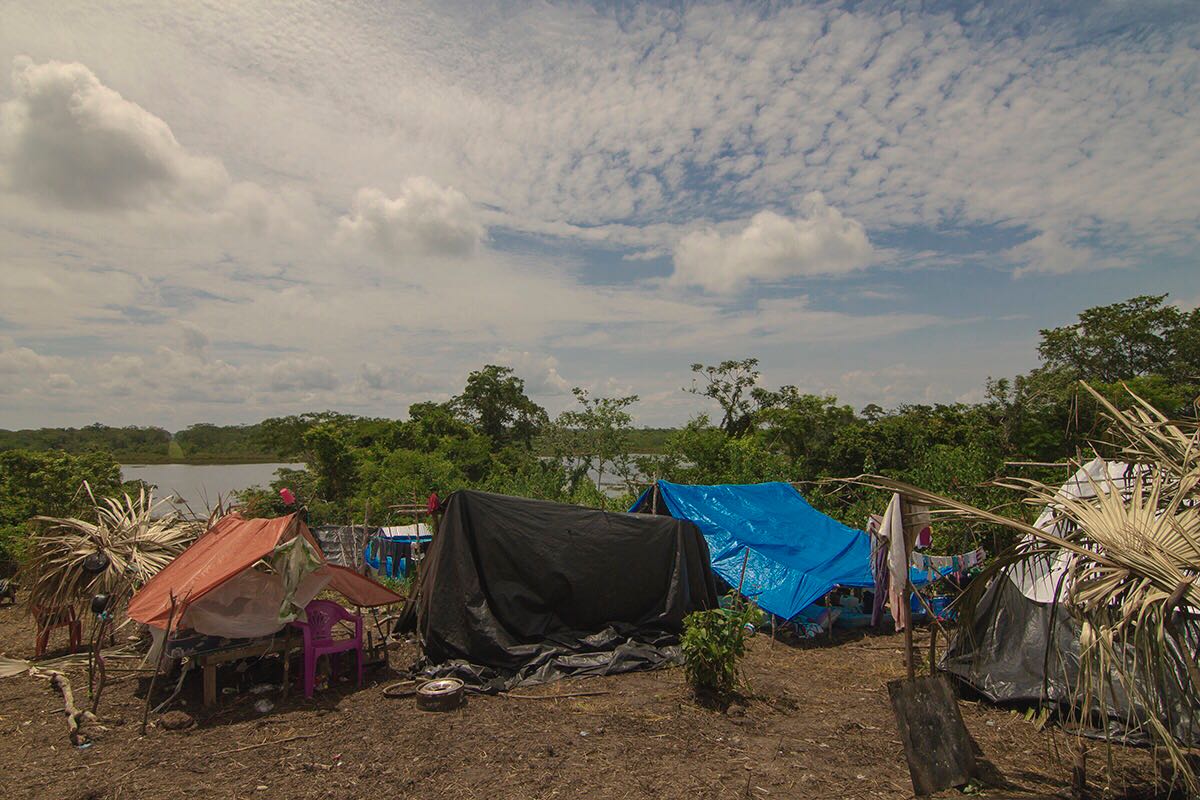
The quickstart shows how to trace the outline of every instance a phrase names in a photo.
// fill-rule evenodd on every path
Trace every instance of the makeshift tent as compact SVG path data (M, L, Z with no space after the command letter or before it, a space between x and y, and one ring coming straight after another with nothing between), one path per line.
M378 527L351 525L328 525L315 527L310 530L319 545L328 563L353 568L361 568L364 564L376 573L398 578L406 574L414 543L425 545L433 538L426 524L419 524Z
M714 572L732 587L743 586L743 593L765 610L788 621L835 587L875 588L870 565L871 543L868 534L845 525L811 507L792 485L776 482L746 485L682 485L660 480L640 497L630 511L660 514L695 522L706 539ZM915 586L928 582L925 574L912 569L911 576ZM746 564L744 583L741 576L744 559Z
M130 601L128 616L160 632L165 631L174 599L175 615L171 630L186 629L219 637L253 637L271 635L296 618L306 604L326 587L339 592L355 606L370 607L403 601L402 597L374 581L345 568L327 563L306 524L295 514L273 519L246 519L237 513L225 516L141 588Z
M1057 601L1069 594L1069 558L1065 552L1054 558L1042 557L1022 562L993 579L977 606L973 626L958 630L939 666L994 702L1029 703L1071 703L1079 676L1079 625ZM1096 497L1096 490L1128 492L1138 467L1097 458L1080 468L1060 489L1059 495L1083 498ZM1138 729L1144 717L1139 708L1132 708L1117 678L1108 680L1109 706L1114 710L1108 732L1111 736L1140 740ZM1174 719L1169 721L1178 740L1200 745L1200 714L1180 701ZM1051 534L1061 533L1063 522L1052 507L1045 508L1034 526ZM1181 697L1169 687L1170 676L1164 676L1164 690ZM1192 641L1193 653L1198 642Z
M402 578L406 575L414 554L414 547L425 548L432 540L432 533L426 524L419 523L409 525L383 527L368 540L364 552L364 560L369 567L376 572L395 578Z
M449 496L438 531L426 557L417 612L418 630L434 675L456 675L494 690L571 675L608 674L655 667L678 659L677 638L687 613L716 606L717 597L704 538L692 523L674 519L603 511L555 503L463 490Z

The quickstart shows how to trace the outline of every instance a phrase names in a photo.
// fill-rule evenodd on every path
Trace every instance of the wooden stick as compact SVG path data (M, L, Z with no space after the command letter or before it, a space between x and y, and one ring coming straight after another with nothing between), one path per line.
M154 674L152 675L149 687L147 691L142 724L140 731L141 735L145 735L154 689L158 675L161 671L163 659L165 655L168 644L176 609L176 598L173 591L170 591L170 609L162 647L159 653Z
M743 564L742 565L738 588L738 595L742 596L744 582L748 561L750 549L747 547L744 552Z
M175 699L179 694L183 686L185 679L191 668L192 662L189 657L186 666L181 668L181 673L174 690L165 700L153 709L153 713L159 713ZM164 638L164 650L166 646L166 642Z
M610 692L606 690L599 690L597 691L586 691L560 694L550 695L534 695L504 694L503 696L510 699L547 699L551 700L578 697L596 696L609 694Z
M936 655L937 627L931 626L931 636L929 644L929 672L930 676L935 675L936 663Z
M907 677L910 682L915 680L915 663L912 632L912 623L910 618L909 623L905 625L904 634L904 647ZM904 601L907 602L907 597Z
M1080 742L1074 758L1072 770L1072 800L1085 800L1087 793L1086 764L1087 752L1085 746Z
M317 733L312 734L298 735L241 747L212 753L211 756L217 756L241 752L271 745L282 744L294 741L308 739L316 737L323 734Z
M93 713L97 712L103 691L107 683L107 669L102 650L104 630L108 623L107 612L100 617L98 626L95 631L95 639L93 652L89 652L89 690L92 694L92 709Z

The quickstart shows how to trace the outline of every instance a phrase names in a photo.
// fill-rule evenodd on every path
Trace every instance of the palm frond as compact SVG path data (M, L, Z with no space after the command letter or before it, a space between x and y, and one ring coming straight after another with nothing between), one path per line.
M1196 663L1196 636L1182 612L1200 607L1200 423L1170 420L1130 390L1131 408L1122 409L1084 383L1107 419L1106 440L1097 444L1133 465L1123 480L1089 477L1091 491L1079 498L1036 480L1008 478L995 483L1018 493L1025 504L1052 509L1052 525L1040 528L893 479L865 474L848 482L899 492L961 519L1002 525L1024 535L1024 541L994 560L976 585L983 586L1006 570L1037 559L1053 559L1068 565L1057 599L1081 625L1080 668L1075 706L1080 714L1115 708L1118 691L1129 699L1128 708L1143 708L1141 724L1151 739L1167 753L1180 779L1194 792L1200 785L1183 743L1175 739L1173 695L1194 708L1200 707L1200 670ZM965 629L971 627L978 591L958 605Z
M28 604L30 608L59 608L72 605L101 592L122 601L157 573L184 550L205 529L205 523L185 519L175 511L166 510L169 499L155 502L153 494L144 490L134 497L127 494L119 498L96 498L85 483L85 488L94 506L95 519L37 517L24 579L30 590ZM84 569L84 561L97 552L108 558L107 566L96 575Z

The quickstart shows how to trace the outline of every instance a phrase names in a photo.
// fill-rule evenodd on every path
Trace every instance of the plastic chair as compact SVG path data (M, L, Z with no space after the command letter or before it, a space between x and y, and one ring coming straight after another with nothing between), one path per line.
M350 612L334 602L325 600L313 600L305 608L307 622L296 621L291 624L302 630L304 639L304 667L303 674L305 698L311 698L314 691L317 661L321 655L335 655L352 650L356 652L357 680L359 687L363 682L363 621L361 615ZM353 638L332 639L332 628L341 620L354 621L355 630Z
M71 653L81 648L82 632L82 627L76 608L72 606L67 606L52 608L38 606L33 609L37 630L35 649L35 658L40 658L47 650L51 634L54 629L62 627L68 628Z

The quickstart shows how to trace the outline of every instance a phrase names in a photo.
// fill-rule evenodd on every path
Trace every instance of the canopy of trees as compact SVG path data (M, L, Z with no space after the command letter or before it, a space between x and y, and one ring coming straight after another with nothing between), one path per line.
M1200 385L1200 310L1184 311L1167 304L1165 296L1144 296L1083 311L1074 324L1041 331L1040 366L1025 375L988 381L984 401L974 404L903 405L889 410L873 403L857 411L833 397L790 386L761 386L757 358L691 365L698 380L684 390L712 400L721 415L716 422L702 414L675 431L632 429L637 397L598 397L576 388L577 405L553 419L526 394L525 383L506 366L486 365L468 376L462 392L446 403L424 402L410 406L407 420L356 417L327 411L272 419L248 426L195 425L172 436L159 429L89 427L80 430L0 432L0 449L61 450L92 454L72 459L63 453L8 452L0 462L0 525L18 526L33 513L57 513L85 477L110 489L120 482L112 455L151 447L177 450L176 457L221 459L249 454L305 462L305 470L283 470L273 486L245 493L250 513L273 514L283 512L277 489L287 485L308 508L313 522L385 521L394 517L389 508L464 487L623 509L652 476L688 483L746 483L777 479L797 483L813 504L850 525L862 526L868 513L881 511L886 499L866 489L849 489L822 479L877 472L1012 515L1027 513L990 482L1013 462L1059 462L1097 445L1097 408L1077 382L1083 379L1117 403L1128 401L1121 382L1171 416L1194 417ZM994 551L1006 542L999 530L942 528L935 532L935 547L958 552L981 542ZM1029 476L1065 480L1065 467L1034 468Z

